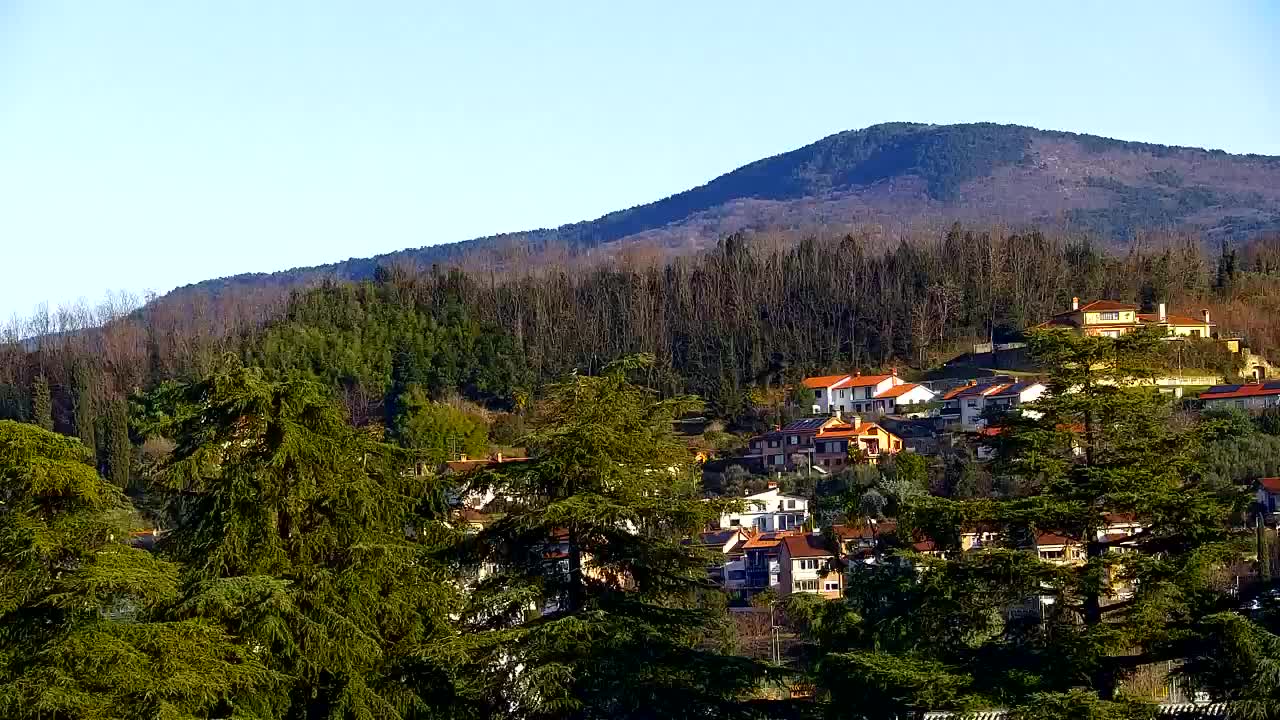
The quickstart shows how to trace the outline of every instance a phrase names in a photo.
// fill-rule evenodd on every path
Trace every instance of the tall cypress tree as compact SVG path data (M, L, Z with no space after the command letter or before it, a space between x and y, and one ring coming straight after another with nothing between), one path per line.
M41 373L34 380L32 386L32 422L39 427L49 431L53 431L52 401L50 387L46 377Z
M60 718L111 719L222 716L224 698L270 679L251 653L239 650L219 628L198 620L158 622L157 610L176 600L178 568L129 545L128 505L117 489L99 477L88 463L89 453L79 442L27 424L0 421L0 716L14 720Z
M107 477L117 488L127 488L130 484L133 455L133 448L129 433L126 400L116 399L110 403L104 426L104 464Z
M74 369L72 375L72 398L75 435L79 438L82 444L94 454L96 463L98 445L97 434L98 415L94 397L95 389L92 374L89 368L80 362Z
M534 460L501 465L475 482L475 490L489 490L506 499L506 514L463 545L464 558L493 572L475 586L464 622L474 635L470 643L474 671L492 691L490 710L495 717L544 718L734 717L748 712L737 696L765 676L749 662L716 653L709 642L718 629L715 594L706 582L706 559L681 539L701 529L727 505L698 499L688 450L672 436L672 416L695 406L687 397L660 401L653 392L628 382L627 373L647 367L648 358L632 358L609 366L600 377L575 376L551 387L538 408L528 443Z
M250 643L261 660L289 678L267 690L234 697L235 712L254 718L308 719L361 717L414 718L457 716L452 675L437 651L451 634L447 616L456 605L455 594L439 564L430 559L440 531L438 494L429 480L402 472L410 465L404 453L348 425L342 409L315 384L301 379L269 380L256 368L229 367L199 382L168 390L161 430L178 444L159 476L174 531L160 546L165 555L183 563L183 603L177 616L209 618Z

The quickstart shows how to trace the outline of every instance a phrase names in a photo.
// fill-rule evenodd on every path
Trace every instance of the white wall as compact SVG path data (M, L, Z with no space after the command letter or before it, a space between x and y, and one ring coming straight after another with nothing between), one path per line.
M746 508L743 512L726 514L721 517L720 528L741 527L745 529L755 528L765 531L771 531L799 526L808 518L808 500L802 497L788 496L782 494L777 488L745 497Z

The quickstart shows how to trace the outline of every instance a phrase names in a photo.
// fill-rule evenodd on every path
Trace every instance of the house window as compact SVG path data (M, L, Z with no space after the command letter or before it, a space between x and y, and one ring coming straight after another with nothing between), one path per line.
M772 439L768 441L768 447L775 448L779 447L780 443L777 439Z
M1201 332L1198 328L1190 331L1190 336L1194 338L1201 338Z
M838 581L824 581L823 586L823 590L827 592L839 591L840 587Z
M741 518L731 518L729 522L730 527L740 527L741 523Z
M1101 321L1118 321L1120 318L1120 312L1103 312L1098 314Z
M794 591L805 591L816 592L818 587L818 581L814 579L812 580L796 580L794 583Z
M867 387L864 392L864 399L872 399L874 387Z
M819 560L816 558L807 558L798 560L799 565L797 566L802 570L817 570L819 566Z
M780 466L784 465L785 458L782 454L772 456L772 464L776 466Z
M814 389L815 399L821 400L824 390L821 388Z
M976 409L978 406L978 399L970 399L966 401L967 407Z
M753 523L754 526L757 530L764 531L768 529L768 518L764 517L760 517L755 519Z
M795 445L799 444L799 437L795 435L788 436L788 443L791 445Z
M790 499L786 501L786 509L796 509L796 501Z
M1039 556L1043 559L1061 559L1065 557L1065 550L1041 550Z
M844 399L846 396L846 391L845 389L841 389L839 393L839 398Z
M731 570L729 573L729 580L745 580L745 570Z

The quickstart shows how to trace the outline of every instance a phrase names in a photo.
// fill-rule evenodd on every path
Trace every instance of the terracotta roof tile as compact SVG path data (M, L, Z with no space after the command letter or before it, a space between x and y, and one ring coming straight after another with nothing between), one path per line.
M1280 493L1280 477L1261 478L1259 481L1260 486L1271 493Z
M822 536L814 534L783 537L782 544L790 558L834 557L835 553L825 547Z
M919 384L911 383L903 383L892 387L874 396L875 399L894 398L899 397L921 387Z
M1110 300L1096 300L1087 304L1080 306L1079 311L1082 312L1089 311L1093 312L1102 311L1124 311L1122 310L1137 311L1137 305ZM1071 313L1076 311L1067 311Z
M861 375L851 376L834 386L836 388L847 388L873 386L894 376L887 374L879 375Z
M848 377L847 373L839 375L834 375L813 377L804 379L802 384L806 387L812 389L824 389L834 385Z
M1227 385L1212 387L1199 395L1200 400L1242 398L1259 396L1280 395L1280 383L1269 382L1262 384Z

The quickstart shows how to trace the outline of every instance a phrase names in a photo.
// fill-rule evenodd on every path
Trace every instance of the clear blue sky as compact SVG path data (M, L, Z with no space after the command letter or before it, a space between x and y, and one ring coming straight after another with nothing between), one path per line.
M1280 2L1244 2L709 2L604 3L263 0L0 0L0 297L0 316L115 290L157 290L237 272L265 271L585 219L683 190L752 160L794 148L838 131L886 121L1015 123L1131 139L1280 155Z

